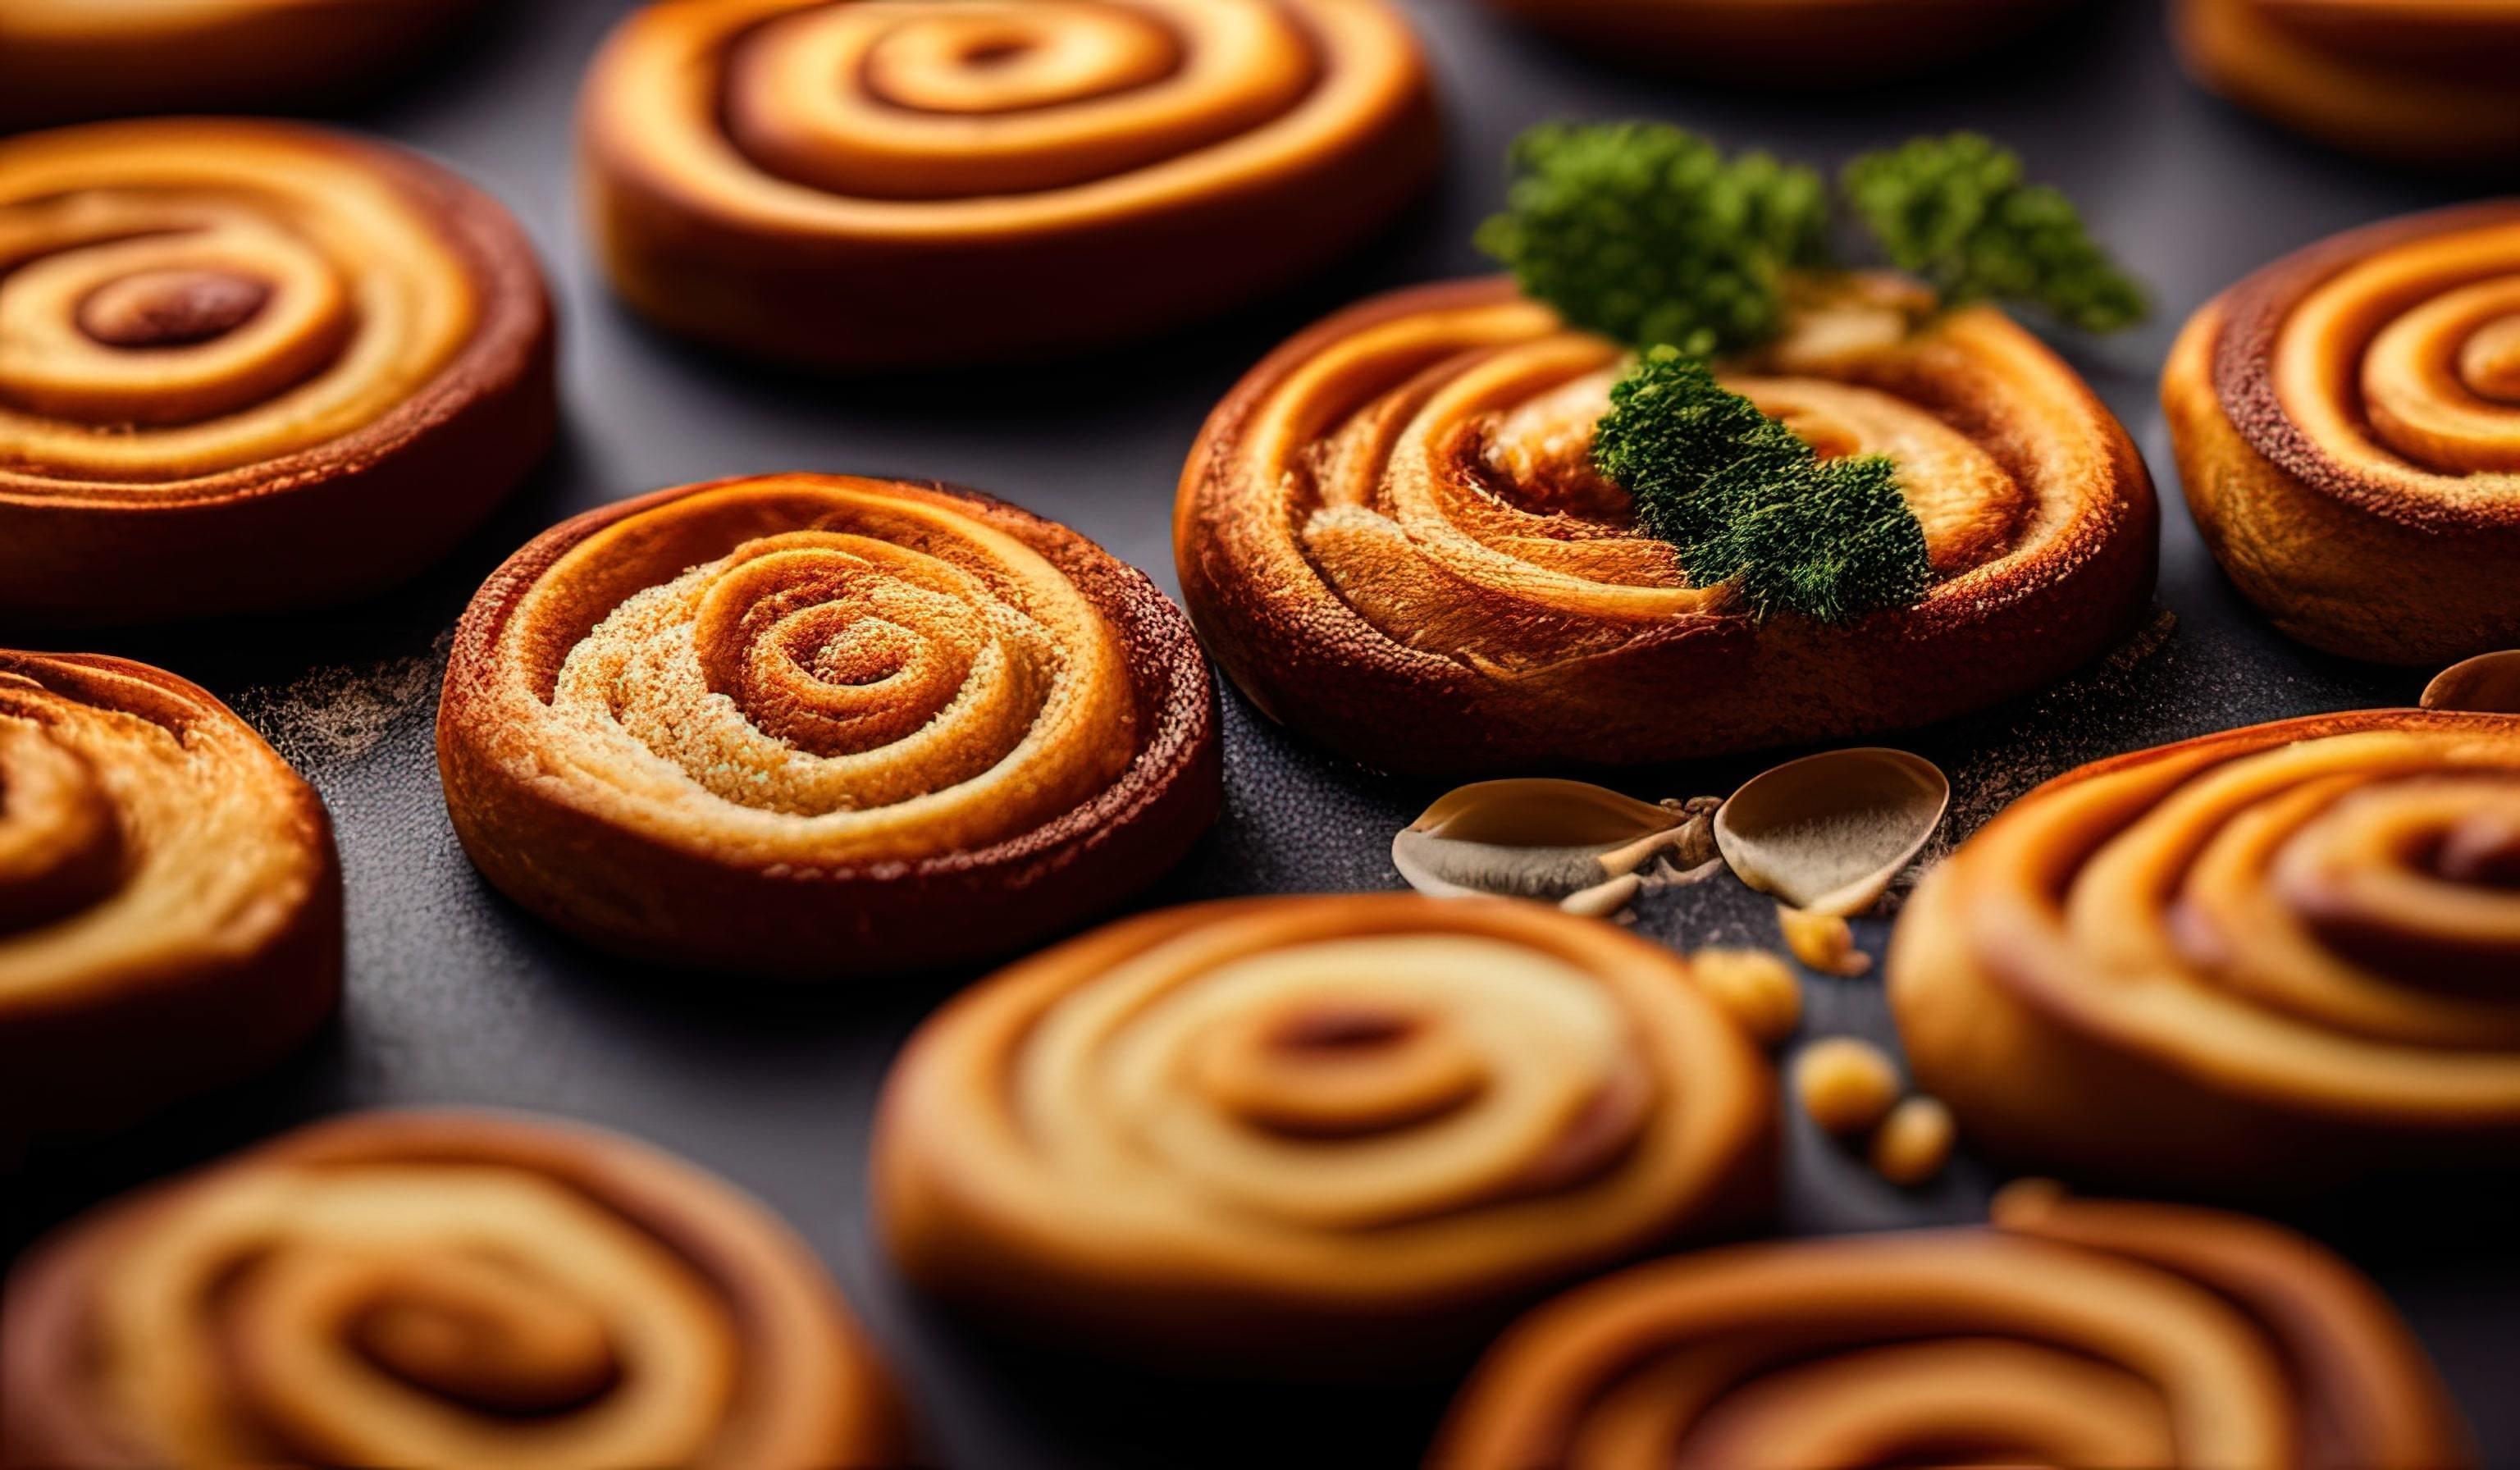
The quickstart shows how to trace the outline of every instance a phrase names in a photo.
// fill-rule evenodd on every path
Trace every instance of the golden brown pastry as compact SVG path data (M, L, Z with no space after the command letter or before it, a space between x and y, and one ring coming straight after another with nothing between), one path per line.
M871 1165L879 1225L895 1261L924 1288L1037 1328L1165 1360L1315 1373L1376 1367L1472 1338L1532 1291L1683 1234L1701 1234L1764 1209L1773 1174L1774 1076L1754 1044L1671 953L1610 925L1519 901L1379 894L1242 900L1171 909L1113 924L1012 966L962 994L914 1035L886 1085Z
M305 1128L76 1220L23 1258L10 1276L0 1345L6 1464L42 1467L306 1465L726 1467L730 1470L822 1470L912 1464L901 1411L887 1377L811 1250L758 1205L701 1171L630 1140L581 1127L499 1114L371 1111Z
M2520 65L2520 0L2179 0L2173 28L2188 69L2207 87L2306 135L2353 152L2410 162L2477 164L2520 158L2520 106L2516 106L2511 80Z
M1999 1194L1992 1226L1737 1246L1643 1265L1578 1288L1531 1313L1496 1346L1457 1400L1428 1470L1634 1470L1994 1464L2279 1470L2449 1470L2474 1463L2463 1424L2424 1353L2379 1292L2349 1266L2310 1240L2250 1217L2167 1205L2076 1200L2034 1180Z
M2233 731L2088 765L2031 792L1972 837L1923 882L1903 912L1889 953L1889 995L1917 1086L1949 1102L1972 1143L2041 1165L2239 1191L2339 1175L2371 1164L2506 1157L2520 1135L2520 1002L2508 987L2520 942L2520 719L2498 715L2384 710L2304 718Z
M1946 63L2010 38L2059 8L2057 0L1490 0L1501 10L1583 45L1612 52L1621 59L1726 80L1730 83L1825 84L1873 81Z
M388 70L473 7L472 0L0 0L0 128L151 111L267 110L346 96L356 84Z
M1462 772L1556 761L1642 763L1876 732L1941 719L2040 686L2104 648L2133 623L2150 593L2157 514L2147 474L2122 427L2066 365L1991 306L1919 319L1915 295L1888 278L1866 277L1755 357L1727 365L1726 381L1827 454L1887 453L1923 529L1937 581L1920 603L1836 626L1781 615L1761 625L1730 608L1728 589L1689 587L1674 548L1638 530L1627 495L1592 469L1590 438L1625 357L1610 340L1574 331L1500 278L1399 290L1332 316L1265 358L1214 411L1183 473L1174 537L1186 601L1213 654L1263 712L1344 753L1390 770Z
M2162 393L2187 502L2209 546L2237 586L2287 635L2331 652L2397 663L2442 663L2520 642L2520 201L2498 201L2413 216L2345 233L2265 267L2202 307L2184 328L2165 370Z
M663 327L732 349L826 366L872 368L1035 355L1112 342L1212 314L1325 263L1384 226L1433 176L1439 144L1427 67L1406 21L1386 0L686 0L637 10L593 64L581 104L585 187L597 245L620 294Z
M304 1041L336 1007L342 967L341 885L331 827L321 798L255 734L207 692L168 673L116 658L0 651L0 1158L30 1142L132 1122L169 1100L253 1073Z
M543 454L554 433L551 323L538 268L524 237L498 203L437 166L394 148L299 126L238 119L108 123L0 139L0 620L103 623L305 605L372 590L426 566L484 515Z
M1214 690L1187 620L1151 582L1075 532L988 497L926 483L794 473L684 487L603 509L554 527L516 555L483 586L459 627L437 727L443 786L459 836L486 877L519 903L594 944L643 958L788 974L861 974L1003 955L1082 921L1153 881L1212 824L1222 799Z

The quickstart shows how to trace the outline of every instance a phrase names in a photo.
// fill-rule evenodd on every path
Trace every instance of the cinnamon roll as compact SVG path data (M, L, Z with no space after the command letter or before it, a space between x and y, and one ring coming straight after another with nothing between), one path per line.
M321 799L260 737L207 692L163 671L114 658L0 651L0 1158L43 1137L82 1134L134 1121L172 1099L256 1072L305 1040L335 1009L343 966L340 879L330 824Z
M538 268L524 237L497 202L431 163L384 145L278 122L194 120L102 124L0 139L0 618L99 623L305 605L369 591L426 566L483 516L540 458L554 433L551 323Z
M2205 86L2296 131L2352 152L2417 163L2486 163L2520 158L2520 108L2515 108L2510 78L2520 66L2520 0L2179 0L2174 30L2188 70Z
M1951 1105L1971 1141L2009 1157L2108 1175L2237 1191L2331 1178L2370 1164L2503 1157L2520 1135L2520 1003L2507 985L2520 958L2520 720L2501 715L2388 709L2306 718L2233 731L2088 765L2033 791L1981 829L1925 880L1903 911L1889 953L1889 995L1916 1083Z
M2348 232L2271 264L2206 304L2186 325L2165 368L2162 395L2188 504L2208 545L2236 585L2289 636L2330 652L2396 663L2443 663L2520 641L2520 200L2431 212Z
M1947 63L2015 36L2059 8L2056 0L1490 0L1499 9L1576 43L1617 53L1621 59L1731 81L1816 85L1875 80Z
M441 705L437 738L445 794L458 832L480 871L518 902L595 944L640 958L786 974L828 975L909 968L1006 954L1074 924L1153 881L1212 823L1222 801L1214 692L1188 622L1152 583L1075 532L985 496L930 484L797 473L681 487L581 515L536 538L485 583L459 627Z
M0 1347L7 1464L54 1467L234 1464L705 1466L796 1470L911 1464L901 1412L887 1377L811 1251L759 1206L699 1170L629 1140L577 1126L486 1114L374 1111L305 1128L76 1220L22 1260L9 1278Z
M686 0L639 9L612 35L591 69L580 107L585 188L597 245L621 296L665 328L739 351L826 366L872 368L1036 355L1114 341L1212 314L1325 263L1380 229L1431 180L1440 146L1427 67L1406 21L1383 0Z
M1760 624L1732 607L1725 586L1691 586L1673 548L1639 529L1627 495L1592 468L1591 439L1624 357L1610 340L1572 330L1501 279L1403 290L1337 314L1269 355L1214 411L1184 471L1174 527L1178 567L1190 609L1214 655L1263 712L1349 755L1391 770L1460 772L1557 761L1643 763L1871 733L1949 717L2042 685L2109 646L2143 610L2152 581L2157 514L2147 474L2123 429L2078 378L2030 334L1988 306L1928 317L1912 290L1884 277L1861 277L1767 349L1726 367L1725 381L1828 455L1885 453L1922 526L1936 581L1920 603L1835 626L1783 615Z
M1774 1076L1754 1044L1673 954L1613 927L1518 901L1378 894L1244 900L1181 907L1115 923L1001 971L951 1002L910 1041L885 1087L872 1167L878 1224L896 1261L921 1285L983 1311L1170 1362L1330 1372L1378 1364L1467 1340L1529 1292L1672 1238L1732 1224L1765 1206L1773 1169Z
M344 96L354 85L387 71L473 7L472 0L8 0L0 6L0 128L166 111L265 111Z
M2450 1470L2474 1463L2464 1425L2424 1353L2382 1295L2351 1267L2309 1240L2252 1218L2186 1207L2070 1199L2035 1180L1999 1194L1991 1226L1738 1246L1643 1265L1581 1287L1532 1313L1497 1343L1457 1400L1429 1470L1554 1470L1558 1467L1852 1467L1937 1464Z

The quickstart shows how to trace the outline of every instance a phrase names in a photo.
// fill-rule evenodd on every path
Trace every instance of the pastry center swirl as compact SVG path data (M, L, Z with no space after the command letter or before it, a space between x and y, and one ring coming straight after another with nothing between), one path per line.
M2374 730L2329 736L2237 759L2167 789L2080 866L2064 901L2073 943L2114 976L2163 978L2219 992L2335 1036L2421 1049L2438 1058L2443 1086L2457 1053L2481 1063L2520 1043L2520 765L2507 739Z
M735 145L763 171L813 189L869 200L947 200L1071 188L1162 162L1253 130L1292 110L1314 86L1321 67L1312 40L1280 6L1261 0L1039 0L1026 4L874 0L804 8L752 28L727 51L723 116Z
M366 427L417 396L461 350L475 327L478 286L445 225L397 180L350 149L276 129L263 136L227 131L193 141L163 128L125 140L101 140L89 129L17 141L0 175L0 468L78 482L167 483L219 473L311 450Z
M1037 1027L1014 1083L1024 1115L1046 1147L1085 1178L1145 1179L1146 1159L1158 1159L1171 1185L1229 1212L1315 1229L1369 1229L1434 1218L1584 1180L1611 1165L1642 1133L1657 1089L1620 1005L1595 979L1556 957L1481 936L1410 935L1322 940L1254 954L1203 955L1216 941L1196 934L1141 956L1054 1006Z
M2297 303L2279 331L2273 369L2280 404L2313 443L2353 468L2396 483L2414 475L2416 488L2456 500L2512 498L2510 475L2520 474L2520 226L2504 225L2434 235L2380 248L2314 289Z
M184 1464L308 1456L323 1463L693 1463L703 1457L729 1409L740 1329L713 1284L654 1237L561 1185L500 1166L382 1165L249 1175L194 1199L137 1244L103 1288L98 1328L122 1375L134 1422L150 1426Z
M561 665L551 704L556 715L608 746L629 741L636 758L608 761L611 779L684 806L694 788L706 794L703 819L742 826L751 814L811 821L835 849L949 850L1026 830L1103 790L1132 757L1136 716L1123 657L1102 615L1063 574L1014 544L968 540L915 517L901 525L764 535L622 601L582 639Z
M145 271L101 286L78 306L77 323L86 335L105 345L138 349L192 346L220 337L248 322L269 302L273 287L255 276L221 270L181 268Z

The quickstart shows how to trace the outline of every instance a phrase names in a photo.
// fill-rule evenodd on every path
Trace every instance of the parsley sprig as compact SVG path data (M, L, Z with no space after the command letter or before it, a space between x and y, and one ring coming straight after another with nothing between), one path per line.
M1925 593L1931 575L1922 527L1898 489L1892 461L1876 455L1823 461L1786 425L1719 384L1702 360L1667 345L1649 350L1612 391L1612 408L1595 429L1594 459L1601 473L1630 491L1640 522L1649 533L1674 545L1694 582L1730 584L1754 618L1787 611L1827 623L1845 622L1880 608L1912 604Z

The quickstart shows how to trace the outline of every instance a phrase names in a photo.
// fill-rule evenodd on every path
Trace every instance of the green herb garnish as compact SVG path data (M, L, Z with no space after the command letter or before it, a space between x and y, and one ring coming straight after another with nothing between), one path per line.
M1641 525L1675 548L1698 584L1731 583L1755 618L1785 610L1832 624L1917 601L1931 582L1922 527L1898 490L1892 462L1877 455L1822 462L1808 444L1742 396L1722 387L1703 361L1668 345L1651 349L1611 391L1612 408L1596 428L1593 460L1601 473L1630 492Z
M1524 293L1552 306L1570 323L1641 348L1667 343L1702 357L1738 352L1772 339L1785 328L1787 273L1848 268L1831 249L1830 200L1817 172L1754 152L1728 158L1707 139L1665 123L1625 122L1584 125L1550 123L1527 129L1512 145L1507 211L1483 223L1475 244L1510 268ZM1876 241L1889 263L1925 281L1949 306L1989 298L2037 305L2079 330L2108 333L2143 319L2145 293L2090 236L2073 204L2056 189L2026 183L2019 156L1975 133L1958 133L1861 156L1843 169L1840 192L1850 213Z
M1823 264L1829 205L1821 175L1755 152L1729 159L1704 138L1667 124L1629 122L1598 125L1543 124L1522 132L1511 148L1508 211L1486 221L1476 236L1478 247L1508 265L1525 293L1552 305L1571 323L1632 344L1671 343L1699 356L1735 351L1773 337L1783 326L1782 277L1786 269Z
M2019 156L1981 135L1963 132L1860 156L1844 168L1840 184L1847 203L1881 245L1892 264L1926 281L1948 304L1989 299L2036 304L2069 326L2094 334L2121 330L2144 318L2146 294L2089 235L2073 203L2052 187L2025 183Z

